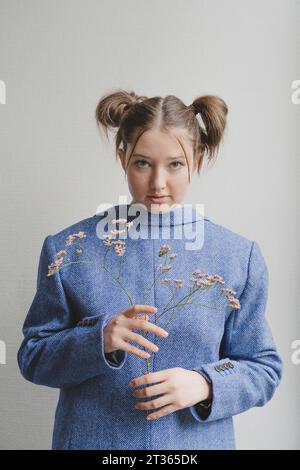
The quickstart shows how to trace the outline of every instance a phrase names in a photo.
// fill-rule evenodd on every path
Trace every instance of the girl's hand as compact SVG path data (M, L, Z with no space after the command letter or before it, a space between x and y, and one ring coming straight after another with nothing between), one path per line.
M133 396L140 398L162 395L150 401L139 402L134 407L142 410L150 410L162 407L159 411L154 412L147 416L147 419L156 419L169 414L180 409L186 408L206 399L211 398L211 385L200 373L182 368L176 367L177 368L167 369L152 373L145 373L144 375L132 380L129 385L134 387L142 385L157 384L140 389L135 389Z
M157 308L155 306L134 304L133 306L122 312L118 315L112 318L103 330L104 340L104 352L109 353L115 350L124 350L141 358L146 359L150 357L150 354L128 343L129 340L147 348L153 352L157 352L158 348L155 344L145 338L141 335L132 331L134 329L147 331L153 333L162 338L166 338L168 334L164 329L153 323L147 321L149 316L144 314L144 318L135 318L136 314L146 313L153 314L157 312Z

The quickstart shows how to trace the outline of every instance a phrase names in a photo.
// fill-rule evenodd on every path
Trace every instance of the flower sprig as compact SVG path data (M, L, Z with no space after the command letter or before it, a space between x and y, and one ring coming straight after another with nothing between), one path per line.
M63 264L64 263L64 259L67 255L67 251L65 250L60 250L55 256L55 261L51 263L48 267L48 271L47 276L50 276L57 272ZM66 246L72 246L75 240L79 239L83 239L87 237L84 231L79 231L79 232L69 235L66 240ZM80 248L76 250L76 254L79 255L83 252L82 248Z
M177 307L184 298L185 304L191 304L190 299L195 293L200 291L203 292L209 288L219 285L225 284L223 277L218 274L210 274L203 272L199 269L193 270L193 277L189 278L191 284L188 295L181 299L176 305ZM158 255L160 257L165 257L165 263L156 264L156 268L163 272L172 270L172 265L168 264L170 259L173 259L177 257L177 253L170 253L171 248L170 245L163 245L160 249ZM221 291L227 298L229 306L233 309L240 309L240 302L235 296L236 292L228 288L222 288ZM172 294L171 301L180 288L181 290L184 284L184 279L170 278L163 278L160 283L171 287L175 285L175 289ZM158 318L168 310L175 308L169 306L170 300L167 305L169 309L164 308Z
M172 313L164 328L171 323L179 312L183 310L185 306L194 304L198 297L209 289L225 284L224 279L218 274L209 274L201 271L201 269L195 269L189 279L190 283L188 293L178 298L178 297L186 282L185 279L179 279L176 277L164 277L166 272L171 272L173 267L173 261L178 257L177 253L171 252L171 245L165 244L159 248L158 257L163 261L155 265L157 271L153 281L145 292L142 300L138 303L145 303L145 298L160 279L161 284L167 286L170 290L171 294L168 301L159 314L155 314L155 322L168 312ZM112 278L126 295L129 301L130 305L134 304L131 294L121 280L121 273L124 262L126 249L126 244L124 240L116 239L117 234L126 233L128 228L132 226L134 222L129 222L125 219L112 219L112 224L119 224L125 228L119 230L114 229L103 239L103 243L106 249L104 254L103 261L98 267L105 270ZM54 261L48 267L48 276L52 275L64 266L68 264L84 262L87 263L95 264L95 260L82 260L67 262L67 252L65 248L56 253ZM83 230L68 236L66 240L66 246L69 247L76 243L79 245L75 252L78 257L83 253L83 247L80 243L81 240L86 238L86 234ZM221 292L226 298L230 308L236 310L241 308L239 300L235 297L236 293L233 289L222 287ZM121 258L117 275L111 271L106 263L107 255L113 249L114 253ZM150 359L146 359L147 368L147 372L151 372ZM213 307L202 304L195 304L208 308L215 309Z
M120 230L114 229L111 230L109 234L103 241L104 245L108 247L114 246L115 252L118 256L124 256L126 244L124 240L113 240L114 236L120 233L127 233L127 228L131 227L133 224L133 222L127 222L127 220L123 218L118 218L120 219L112 219L112 223L115 224L119 223L125 225L126 228Z

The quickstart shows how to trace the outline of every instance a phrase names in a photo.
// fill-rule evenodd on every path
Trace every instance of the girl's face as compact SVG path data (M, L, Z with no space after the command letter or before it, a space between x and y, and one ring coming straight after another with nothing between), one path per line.
M121 160L123 169L126 170L129 190L133 198L130 204L137 203L144 204L149 212L165 211L175 204L180 204L184 199L189 187L189 167L190 169L190 178L194 172L193 157L193 150L187 136L182 129L172 128L172 130L164 131L156 129L152 129L144 132L140 137L137 142L128 164L128 157L131 153L132 147L128 145L127 154L121 149L118 150L118 154ZM161 198L151 198L154 196L164 196ZM186 156L188 161L187 165Z

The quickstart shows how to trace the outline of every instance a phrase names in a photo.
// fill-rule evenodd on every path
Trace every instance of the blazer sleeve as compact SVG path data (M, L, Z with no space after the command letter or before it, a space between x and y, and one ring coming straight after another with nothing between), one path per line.
M47 278L48 267L54 259L56 252L52 235L48 235L44 240L39 261L36 292L24 322L22 330L24 337L17 354L17 359L20 371L25 379L36 384L59 388L76 385L95 376L119 369L123 366L127 358L127 352L122 350L114 351L114 353L104 353L104 340L103 331L110 319L107 315L91 312L87 311L87 316L77 323L74 318L60 276L59 270Z
M221 343L219 361L201 364L193 369L201 374L211 383L212 389L211 407L207 410L203 410L198 403L189 408L194 418L200 422L208 422L233 416L256 406L264 406L272 397L281 379L283 366L282 361L277 352L269 325L265 317L265 312L268 294L268 282L269 276L267 267L258 243L253 240L249 258L247 281L240 297L241 309L233 310L226 321L223 338Z

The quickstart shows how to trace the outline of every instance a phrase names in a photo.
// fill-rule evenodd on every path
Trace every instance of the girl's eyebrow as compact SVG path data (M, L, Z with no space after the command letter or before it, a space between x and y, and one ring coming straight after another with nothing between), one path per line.
M151 157L136 153L135 153L131 156L134 157L139 157L146 158L151 160ZM168 157L167 160L180 159L184 159L186 158L182 155L175 157Z

